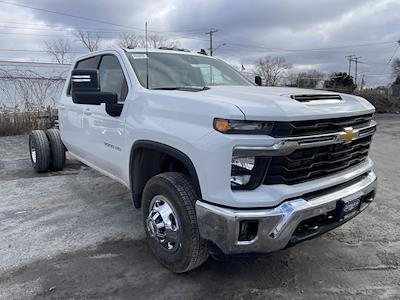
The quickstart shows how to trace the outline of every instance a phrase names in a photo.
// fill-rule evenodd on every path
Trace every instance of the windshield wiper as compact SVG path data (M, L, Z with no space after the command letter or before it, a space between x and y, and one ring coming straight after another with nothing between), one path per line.
M176 87L161 87L151 88L154 90L172 90L189 91L194 91L192 92L202 91L210 89L209 87L205 86L180 86Z

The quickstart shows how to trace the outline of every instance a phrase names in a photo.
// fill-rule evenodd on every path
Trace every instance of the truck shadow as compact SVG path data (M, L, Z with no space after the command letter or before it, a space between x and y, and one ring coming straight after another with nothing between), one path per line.
M161 295L172 295L180 299L207 298L223 293L222 297L227 297L236 291L253 291L258 289L285 288L293 282L294 278L289 269L290 257L288 250L262 256L236 257L228 258L224 261L216 261L211 258L199 268L185 274L174 274L167 270L158 263L149 249L145 240L128 240L106 241L94 247L70 253L63 253L51 259L36 261L23 267L9 271L0 278L0 283L14 285L23 285L31 282L38 281L41 287L37 297L66 298L78 298L82 297L95 298L120 297L125 298L145 299L157 297Z
M32 168L30 158L23 158L25 159L11 160L0 160L0 180L12 180L24 178L24 179L31 178L49 177L56 176L75 175L82 171L91 169L85 165L74 159L67 159L65 167L62 171L52 172L51 171L42 173L38 173Z

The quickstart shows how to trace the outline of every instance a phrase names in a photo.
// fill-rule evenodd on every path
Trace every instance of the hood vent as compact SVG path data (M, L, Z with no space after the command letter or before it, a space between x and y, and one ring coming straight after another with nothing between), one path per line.
M303 94L299 95L291 95L290 97L295 100L301 102L319 101L322 100L342 100L341 96L338 94Z

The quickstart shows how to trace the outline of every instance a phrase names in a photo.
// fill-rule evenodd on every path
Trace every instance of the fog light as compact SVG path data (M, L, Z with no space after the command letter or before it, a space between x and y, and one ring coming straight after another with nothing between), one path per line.
M364 202L372 202L374 200L376 192L374 189L373 191L372 191L366 195L364 197Z
M231 166L232 164L231 177L231 186L233 187L238 186L242 186L246 185L250 181L253 168L254 168L255 162L255 157L234 157L233 156Z
M238 241L251 241L257 236L258 226L258 221L254 220L249 221L245 220L247 221L241 221L240 223L240 227Z

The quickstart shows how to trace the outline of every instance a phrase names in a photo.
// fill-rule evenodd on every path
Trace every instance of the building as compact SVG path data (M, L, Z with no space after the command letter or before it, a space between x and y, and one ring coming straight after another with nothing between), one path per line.
M388 95L394 97L400 97L400 84L393 84L389 87L388 91Z

